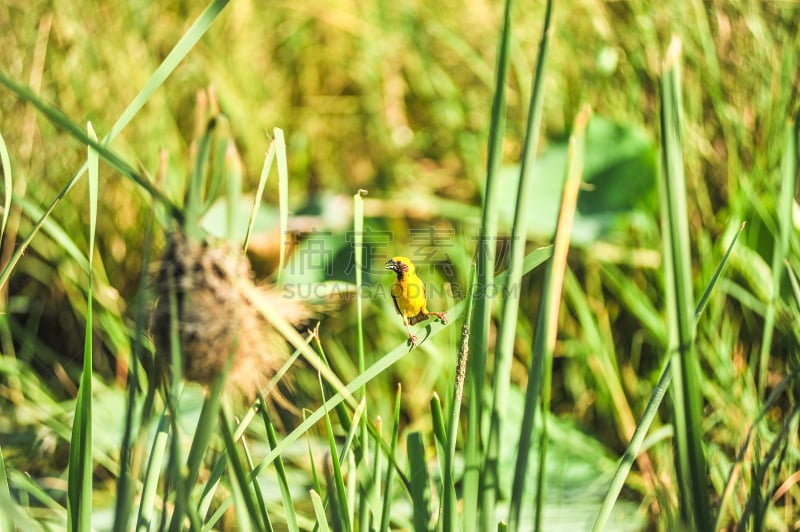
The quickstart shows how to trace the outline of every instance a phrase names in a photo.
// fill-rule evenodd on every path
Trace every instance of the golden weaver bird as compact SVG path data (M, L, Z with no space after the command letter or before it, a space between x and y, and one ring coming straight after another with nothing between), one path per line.
M428 311L426 307L427 301L426 289L424 283L416 274L414 264L406 257L398 256L386 261L386 269L395 272L396 278L391 288L391 294L396 310L401 316L409 335L409 339L413 347L417 345L417 338L412 332L410 326L435 316L447 324L447 320L444 312L436 312Z

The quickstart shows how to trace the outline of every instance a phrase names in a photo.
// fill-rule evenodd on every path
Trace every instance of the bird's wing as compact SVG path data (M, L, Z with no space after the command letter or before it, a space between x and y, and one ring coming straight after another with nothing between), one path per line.
M396 308L397 313L402 315L400 308L398 304L396 296L392 293L391 296L394 304L395 310Z

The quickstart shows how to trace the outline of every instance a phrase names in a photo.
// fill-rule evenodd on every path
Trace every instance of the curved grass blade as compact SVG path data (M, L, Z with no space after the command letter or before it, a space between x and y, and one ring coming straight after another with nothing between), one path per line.
M317 518L317 524L320 532L330 532L327 521L327 517L322 500L317 491L311 489L309 491L316 518Z
M141 419L137 417L135 411L137 404L137 394L140 383L139 371L143 361L143 332L146 326L147 288L149 281L149 270L155 213L155 209L151 208L148 215L145 231L139 286L135 298L135 334L132 343L130 368L127 381L127 400L125 418L125 424L120 451L120 473L118 478L113 530L117 532L122 532L130 529L129 523L134 495L134 491L132 471L133 465L133 446L141 425Z
M771 294L766 308L758 367L758 381L759 397L763 399L766 394L769 357L773 346L772 340L774 332L777 307L780 297L780 289L785 267L784 262L789 256L790 236L793 230L793 208L798 167L798 138L794 122L790 120L787 125L784 137L784 152L782 162L780 192L778 202L778 211L776 215L778 232L773 252L771 267L772 279Z
M275 466L278 477L280 491L287 522L287 527L290 532L299 532L299 528L297 522L296 510L292 498L290 488L282 458L279 456L275 462ZM268 441L270 448L276 447L278 443L277 437L273 423L271 421L263 395L259 394L259 407L265 427Z
M409 462L409 477L411 481L411 489L414 529L418 532L427 531L430 518L430 481L426 465L424 444L422 440L422 436L419 432L415 431L408 435L407 442L407 450Z
M662 103L661 112L663 177L660 181L663 231L665 244L665 269L670 345L677 348L672 355L673 362L674 396L678 483L680 487L681 518L689 528L704 530L711 526L710 504L706 479L707 469L703 450L701 374L694 346L694 307L690 258L690 249L685 180L682 151L682 107L680 89L680 70L681 42L676 36L668 49L662 81Z
M355 266L357 326L357 333L358 367L359 372L363 372L366 367L364 348L363 303L361 298L363 281L363 260L364 206L363 195L367 194L366 190L360 188L353 198L353 250ZM366 401L366 385L359 392L364 408L363 422L359 426L359 446L362 451L358 458L366 463L369 459L367 442L369 433L367 424ZM360 504L358 521L359 529L366 529L369 509L368 499L366 496L359 499Z
M98 154L90 147L88 153L90 227L88 256L89 272L83 368L75 409L75 417L71 440L67 492L68 528L72 531L82 531L91 528L92 498L92 472L93 468L92 437L92 380L93 376L92 349L93 330L92 319L93 295L92 291L93 277L92 273L97 215L97 196L99 169ZM89 137L96 138L90 122L88 126Z
M231 427L231 416L227 407L219 408L219 423L227 452L228 462L232 466L233 477L231 481L235 486L234 493L238 493L240 500L247 512L241 515L241 519L236 524L242 529L268 530L272 529L265 507L259 504L250 485L252 482L258 490L258 484L255 477L249 477L245 468L246 464L241 455L237 444L233 437L233 431ZM236 506L241 508L241 504ZM260 515L263 521L259 519Z
M508 74L511 34L511 14L512 0L505 0L502 30L498 39L496 74L489 133L487 171L483 202L481 227L478 244L476 270L477 280L470 291L477 299L474 319L467 313L472 334L469 347L474 356L468 366L469 376L469 386L467 415L468 419L465 446L465 471L463 477L463 525L477 523L478 498L481 464L481 446L478 429L482 420L484 376L486 369L486 356L488 352L492 304L493 299L486 296L486 290L494 284L495 258L495 248L497 236L497 218L496 181L502 157L502 144L505 131L506 109L506 81ZM455 516L450 514L450 510L455 510L454 505L446 503L443 526L443 532L452 532L455 528ZM445 474L452 475L449 465Z
M4 509L0 514L0 528L4 530L13 530L15 529L13 517L13 501L11 497L2 450L0 446L0 509Z
M332 520L335 525L339 525L341 530L348 532L352 531L352 524L348 510L348 499L345 487L341 466L341 457L337 450L336 443L330 418L330 413L326 400L323 404L325 424L329 447L329 454L327 459L331 468L331 471L326 471L329 484L334 484L329 488L330 502L330 507L332 514ZM320 388L324 402L325 396L325 386L320 375Z
M390 512L392 497L392 485L395 468L388 464L385 479L385 484L381 514L380 524L378 528L379 532L385 532L389 530L390 522ZM398 383L397 388L395 405L393 419L391 443L391 456L394 456L399 438L399 423L402 386Z
M137 532L146 532L153 529L154 508L158 487L159 476L161 471L169 437L170 423L166 407L160 419L148 458L142 489L136 527ZM120 530L127 530L127 526L123 526ZM127 524L122 521L122 525Z
M249 218L247 230L244 238L243 249L246 252L248 248L254 225L256 216L261 203L264 191L276 152L276 143L274 139L269 146L262 169Z
M280 228L279 261L277 280L281 280L286 259L286 246L288 234L288 186L289 182L287 158L286 153L286 147L283 130L279 128L274 128L274 132L276 144L276 149L278 176L279 208L279 224Z
M535 424L535 415L541 403L542 416L535 510L535 530L542 530L547 446L548 442L547 423L550 406L552 367L558 331L558 318L572 228L584 165L585 132L592 111L587 105L575 118L574 129L569 141L569 154L560 210L555 233L553 257L547 267L534 339L532 361L525 398L510 506L508 525L509 530L518 530L525 483L528 473L528 461Z
M0 135L0 166L2 167L3 177L3 209L2 220L0 223L0 241L2 243L10 212L12 193L12 173L10 159L5 142L1 133Z
M525 252L529 203L539 137L544 97L544 75L552 30L551 25L553 6L552 0L547 1L542 33L533 81L526 134L519 179L511 238L508 275L503 286L506 296L503 301L501 324L496 347L492 389L493 395L483 474L481 481L481 528L486 531L496 527L496 500L499 489L500 438L503 431L503 419L506 413L511 367L519 307L519 291L510 289L520 286L523 270L522 266Z

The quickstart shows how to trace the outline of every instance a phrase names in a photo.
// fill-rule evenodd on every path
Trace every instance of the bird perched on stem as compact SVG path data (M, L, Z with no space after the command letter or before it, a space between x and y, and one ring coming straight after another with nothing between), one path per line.
M395 272L396 278L391 288L391 294L396 310L401 316L409 335L409 339L413 347L417 345L417 338L412 332L410 326L425 320L433 316L447 323L445 312L433 312L427 310L427 295L424 283L416 274L415 267L408 257L397 256L387 261L385 266L387 270Z

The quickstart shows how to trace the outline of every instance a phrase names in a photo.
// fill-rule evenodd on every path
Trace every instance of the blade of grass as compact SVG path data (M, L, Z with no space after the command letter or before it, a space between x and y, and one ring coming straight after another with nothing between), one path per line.
M83 369L75 409L75 416L70 447L70 452L67 495L68 499L68 528L72 531L81 531L91 528L92 506L93 436L92 427L93 330L92 319L93 295L92 290L93 278L92 271L96 231L99 165L98 155L95 150L89 147L88 154L90 227L88 256L89 272L87 290L87 306ZM97 138L90 122L87 129L90 137Z
M276 147L278 178L279 208L280 243L279 252L279 262L277 278L279 283L282 278L286 257L286 240L288 236L288 187L289 183L288 168L286 152L286 147L283 130L279 128L274 128Z
M205 484L198 506L198 513L201 519L206 519L217 489L227 469L227 454L223 452L212 470ZM212 519L205 520L203 530L210 530L216 525L216 520ZM238 441L238 438L234 434L234 438Z
M147 288L150 282L149 273L155 213L155 208L150 208L146 223L139 284L135 298L135 335L132 341L130 368L127 377L127 399L124 429L120 451L120 474L118 478L115 505L113 531L122 532L130 529L130 517L134 497L133 474L133 443L140 431L141 419L136 415L137 395L140 383L139 369L143 362L143 333L146 329L148 303Z
M509 530L517 530L520 525L520 513L525 482L528 476L528 463L535 423L535 415L541 403L542 415L535 510L535 530L541 530L543 517L547 446L548 442L547 420L550 410L552 367L558 330L558 319L570 240L584 164L585 133L592 110L587 105L575 119L573 132L569 141L566 177L563 188L561 204L555 232L553 257L547 266L543 288L544 295L541 300L532 349L533 353L525 399L510 506L508 525Z
M239 217L239 203L242 191L242 162L234 142L230 138L226 148L225 159L226 177L225 181L227 189L226 192L227 212L226 221L226 233L228 241L235 241L236 238L235 231Z
M693 300L686 190L682 152L682 123L680 66L681 42L676 36L668 48L662 80L662 105L661 112L663 177L660 182L660 190L665 248L665 269L670 345L677 347L672 356L674 399L678 481L680 488L680 502L681 518L685 525L693 529L705 530L711 526L710 506L706 479L707 469L703 447L702 417L701 373L694 346L694 304Z
M788 258L790 236L793 229L793 219L792 215L798 166L797 139L795 125L791 120L787 124L784 139L784 152L782 161L780 189L776 215L778 232L774 247L771 266L772 280L771 292L766 308L758 367L758 384L759 396L762 400L766 396L767 386L768 364L771 351L778 303L780 299L780 291L784 270L784 261Z
M153 529L154 508L160 475L169 437L170 423L166 406L159 421L153 443L147 458L147 465L143 482L136 527L137 532L146 532ZM127 526L122 528L127 531Z
M156 91L172 73L205 34L230 0L213 0L203 11L182 36L164 60L154 72L137 95L123 112L112 127L104 142L109 142L114 139L145 105Z
M502 157L502 145L505 132L506 108L506 80L508 76L509 56L511 36L511 12L512 0L505 0L503 23L497 46L496 74L489 133L487 171L483 202L481 228L478 242L476 271L477 280L469 292L477 297L474 321L470 321L472 334L471 341L472 360L468 366L469 370L468 417L465 447L465 469L463 477L463 520L464 528L477 522L478 500L482 454L479 431L482 417L484 376L486 369L486 356L489 350L489 339L492 305L492 299L486 296L486 291L494 282L495 260L495 249L497 237L497 218L496 181ZM454 515L445 514L443 532L452 532L455 528ZM448 503L445 509L454 509L453 505ZM455 444L454 433L450 432L453 444ZM448 466L445 475L453 473Z
M544 75L552 30L551 25L553 6L552 1L548 0L546 5L541 38L529 107L529 114L521 165L512 229L508 273L504 286L501 325L497 340L492 387L493 396L489 431L481 482L481 529L486 530L494 529L497 521L496 503L499 487L500 438L503 431L503 419L506 414L511 366L519 307L520 291L511 289L520 286L523 270L522 266L525 252L530 195L541 123L544 94Z
M354 232L353 249L355 265L357 328L358 372L363 372L366 368L364 349L363 306L362 298L363 256L364 208L363 195L367 194L367 190L361 189L353 196L353 224ZM363 421L360 425L359 437L360 443L359 447L364 450L359 458L365 465L369 459L367 452L368 431L366 405L366 385L360 389L359 395L364 405L364 412ZM362 497L360 501L358 527L361 530L368 528L368 497Z
M381 491L383 484L381 467L382 463L381 443L383 438L382 433L383 422L381 417L377 416L375 423L376 433L376 438L373 456L372 471L372 483L369 495L372 507L372 511L371 520L374 521L379 518L378 511L382 514L383 506L386 502L384 498L383 503L379 503Z
M385 484L383 496L383 502L379 528L379 532L385 532L389 530L390 522L390 513L392 498L392 486L395 469L390 463L387 467L387 471L385 477ZM391 443L391 456L394 456L399 438L399 423L402 387L398 382L393 419Z
M268 148L260 176L251 212L249 218L247 230L244 238L243 249L246 252L248 248L254 225L256 216L259 210L267 180L275 157L276 149L276 141L273 139Z
M259 514L261 515L261 522L265 523L265 529L272 529L271 521L267 510L260 483L258 477L254 477L252 481L255 498L258 505ZM242 450L244 454L245 462L249 470L252 470L254 464L250 450L245 435L240 440L241 442Z
M157 201L163 204L174 218L182 219L183 214L169 199L138 171L114 151L107 147L107 143L102 143L85 133L82 128L54 106L44 101L27 88L0 72L0 82L25 101L33 105L55 125L59 127L83 144L92 148L108 164L117 171L141 187ZM87 167L83 166L73 177L57 196L46 212L48 216L59 202L69 191L85 172ZM38 230L38 226L33 229Z
M334 484L329 488L330 500L330 506L334 525L340 525L345 532L352 531L352 523L349 518L348 507L348 498L346 492L339 454L337 450L336 443L330 418L329 410L327 406L327 402L323 402L324 413L324 418L329 448L329 453L328 458L331 469L326 476L328 478L328 482ZM325 398L324 386L321 375L319 378L320 388L323 395L323 401Z
M216 200L223 183L226 187L225 196L226 211L225 216L225 236L230 238L229 231L231 225L230 202L240 197L236 189L240 189L240 175L238 181L230 171L233 169L229 166L228 149L233 143L229 133L229 124L225 116L218 113L214 118L216 124L213 139L213 148L210 160L210 173L208 177L208 184L205 189L201 214L206 212Z
M299 530L297 523L296 511L292 497L288 480L282 458L278 456L275 462L275 466L278 477L280 491L287 522L287 527L290 532L298 532ZM265 427L268 441L270 448L274 448L278 445L277 437L274 426L270 419L266 404L262 395L258 395L259 407Z
M11 495L3 456L2 447L0 447L0 508L4 508L4 512L0 512L0 528L10 531L15 529L13 517L13 502Z
M203 194L206 188L209 172L211 148L217 119L211 118L208 122L203 134L197 142L197 148L187 188L185 192L183 229L189 237L200 239L202 235L199 223L203 208Z
M241 529L268 530L272 529L265 507L260 507L250 486L251 482L257 487L256 477L249 477L245 462L233 437L233 431L231 427L232 418L229 405L223 403L218 410L219 423L228 458L228 462L231 466L233 476L231 480L232 486L239 495L239 507L243 506L247 513L240 513L240 518L237 522L237 526ZM259 516L265 518L262 522Z
M199 518L194 506L189 502L189 497L197 481L204 457L215 432L221 406L221 396L234 357L228 357L223 371L217 377L212 385L211 390L203 405L186 462L181 464L181 468L186 467L186 475L179 480L179 489L178 494L180 501L176 504L176 508L171 521L170 530L176 531L181 529L184 515L188 515L193 522L193 526L199 528ZM232 449L226 446L229 453ZM177 438L177 434L173 434L173 438ZM176 412L172 411L174 417Z
M12 195L12 173L10 159L5 142L1 133L0 135L0 166L2 166L3 176L3 209L2 220L0 223L0 242L2 242L8 222L10 211Z
M407 451L409 463L409 475L411 482L411 489L414 530L418 532L427 531L431 515L430 504L430 483L426 464L424 443L421 435L417 430L409 434L407 438Z
M320 532L330 532L327 521L327 517L322 500L316 490L312 489L309 492Z
M367 194L367 190L361 189L353 196L353 209L354 233L353 248L355 267L357 326L358 369L361 374L365 369L363 325L363 308L361 295L362 291L363 255L363 235L364 227L363 223L364 213L364 208L363 195ZM366 398L366 387L361 389L361 398ZM366 433L361 436L365 437Z

